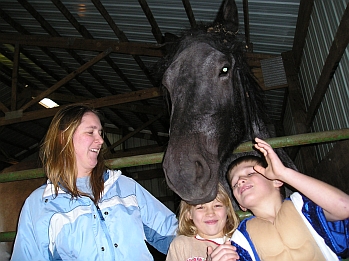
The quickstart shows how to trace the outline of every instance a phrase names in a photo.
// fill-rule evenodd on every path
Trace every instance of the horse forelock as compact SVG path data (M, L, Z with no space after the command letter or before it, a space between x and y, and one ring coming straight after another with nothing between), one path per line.
M180 37L174 42L170 43L171 48L168 48L168 53L155 65L156 78L160 81L159 85L161 86L167 104L171 104L170 97L166 88L161 81L166 71L171 65L181 52L196 42L205 43L209 44L210 46L226 55L226 57L231 57L234 61L234 66L245 73L248 73L249 69L245 61L245 49L243 43L238 35L228 33L223 30L217 31L210 31L209 28L216 27L218 26L213 24L208 25L201 23L195 28L184 31Z

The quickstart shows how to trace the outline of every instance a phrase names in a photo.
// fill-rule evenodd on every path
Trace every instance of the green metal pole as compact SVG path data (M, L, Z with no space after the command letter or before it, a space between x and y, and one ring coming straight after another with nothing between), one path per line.
M10 242L14 241L14 239L16 235L16 231L11 231L7 232L0 232L0 242Z
M341 140L349 139L349 128L345 129L330 131L301 134L265 139L274 148L286 147L317 143L330 142ZM161 163L163 158L164 153L159 153L149 154L113 159L105 160L106 165L110 168L120 168L153 164ZM37 169L25 170L21 171L4 173L0 173L0 183L29 179L46 177L41 167ZM247 152L252 150L252 141L248 141L240 145L233 153Z
M330 131L318 132L301 134L265 139L273 148L289 147L310 144L321 143L326 142L330 142L342 140L349 139L349 127L344 129ZM233 153L247 152L252 150L252 141L246 142L240 145Z

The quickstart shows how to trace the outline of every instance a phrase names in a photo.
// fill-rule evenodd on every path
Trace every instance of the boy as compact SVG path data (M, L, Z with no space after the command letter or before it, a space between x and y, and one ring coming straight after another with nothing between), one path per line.
M336 188L318 180L300 173L284 166L270 145L261 139L256 138L255 148L263 154L268 164L263 167L263 160L255 156L247 156L236 160L229 168L227 176L232 188L234 196L243 211L249 210L255 215L244 220L232 237L241 260L275 260L279 261L286 260L304 260L308 261L339 260L339 256L344 257L349 255L349 195ZM283 183L287 183L299 192L292 193L289 199L283 200L280 191Z

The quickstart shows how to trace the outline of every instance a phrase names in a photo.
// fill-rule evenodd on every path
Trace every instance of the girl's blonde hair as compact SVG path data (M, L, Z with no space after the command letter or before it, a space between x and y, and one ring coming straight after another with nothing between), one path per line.
M226 224L223 230L224 235L231 237L233 233L236 229L239 223L239 219L234 210L232 203L228 194L222 185L218 183L218 191L216 199L224 205L227 209L227 217ZM180 204L180 207L178 220L179 224L177 232L178 235L193 236L198 234L197 228L190 217L190 211L196 205L191 205L186 202L183 199Z
M92 112L100 118L99 113L89 106L84 104L75 104L73 105L69 105L59 110L52 120L44 140L40 149L40 155L45 173L54 186L56 197L58 194L58 189L61 188L73 197L77 197L82 195L82 193L78 191L76 184L77 174L77 169L74 145L73 142L73 135L80 124L83 116L88 112ZM105 168L104 161L101 153L98 154L98 162L94 169L91 172L90 180L93 196L93 200L96 205L99 200L104 187L103 175Z

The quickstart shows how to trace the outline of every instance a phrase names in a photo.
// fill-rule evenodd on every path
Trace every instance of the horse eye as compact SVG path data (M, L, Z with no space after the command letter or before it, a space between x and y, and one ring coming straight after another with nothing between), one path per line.
M221 70L219 76L223 76L227 75L229 71L229 67L228 66L224 66Z

